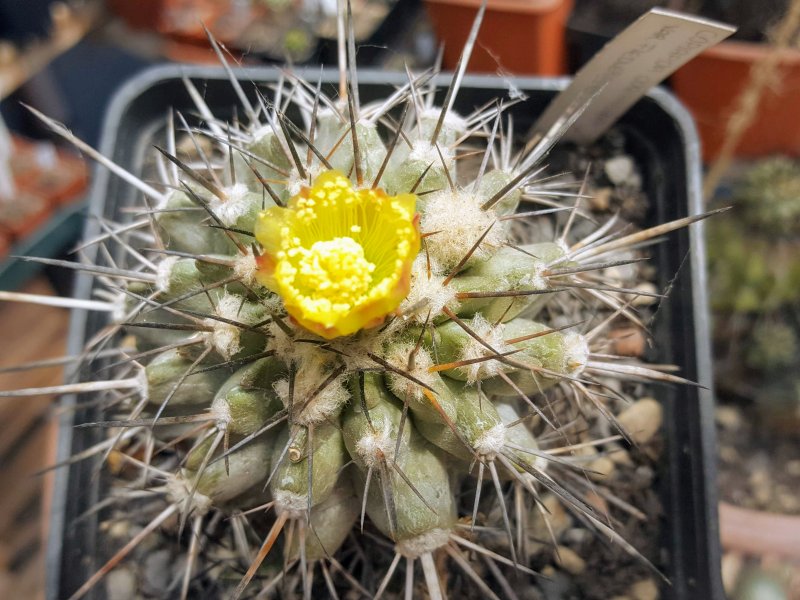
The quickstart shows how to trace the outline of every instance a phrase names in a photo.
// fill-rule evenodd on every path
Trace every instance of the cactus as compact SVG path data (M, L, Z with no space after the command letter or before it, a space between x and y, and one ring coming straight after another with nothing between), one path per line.
M718 378L718 388L729 394L750 399L757 413L771 431L794 431L800 414L800 400L797 393L798 377L790 367L797 363L798 339L797 311L800 306L800 161L778 156L755 162L733 186L734 211L710 222L708 230L709 266L712 306L716 310L715 343L719 369L723 376Z
M57 131L137 187L147 199L148 217L127 225L114 225L86 246L118 242L123 261L107 266L73 265L97 276L96 300L62 300L67 306L110 313L112 323L88 344L87 353L111 361L91 379L50 389L15 390L3 396L93 391L105 395L111 420L88 425L125 429L86 455L103 453L113 444L132 444L143 451L124 455L162 505L157 517L72 596L79 599L145 535L174 515L193 532L182 582L182 597L189 595L205 520L218 513L235 533L252 510L270 509L258 552L233 551L227 577L246 559L231 597L250 593L253 579L268 587L296 567L305 597L312 597L315 564L332 596L337 585L362 587L335 559L340 548L366 527L381 534L393 549L393 559L364 569L385 569L364 593L380 595L402 586L392 578L404 562L407 597L414 592L414 564L420 565L428 596L443 597L440 559L452 561L486 597L497 597L479 575L474 556L489 562L496 578L504 578L498 566L531 574L524 551L528 513L542 510L539 494L552 493L585 523L636 554L576 488L574 476L587 470L569 455L569 427L556 422L550 400L599 412L625 437L608 406L608 379L687 382L661 369L607 355L605 329L616 317L638 322L629 305L637 282L610 281L605 269L633 263L631 248L703 217L691 217L645 230L617 232L612 221L575 240L570 225L581 216L581 194L537 185L540 158L563 131L555 129L538 144L515 146L502 101L460 116L452 108L462 73L450 79L444 106L436 104L439 85L430 72L414 75L386 101L360 106L356 70L346 68L337 98L288 71L271 92L262 88L255 104L234 78L242 118L228 124L213 117L191 80L185 82L204 123L184 129L196 152L176 157L175 126L168 126L166 147L156 157L165 180L159 189L112 164L47 117L39 115ZM554 204L569 213L556 240L531 239L523 220L552 219ZM459 161L478 147L478 167L468 171ZM285 570L277 576L270 560L282 551ZM520 500L511 511L505 502L508 485ZM547 209L521 209L519 205L544 199ZM565 299L602 307L576 310ZM472 510L463 510L467 489ZM343 583L332 582L335 567Z
M747 171L744 177L733 189L734 209L726 218L716 219L708 224L709 258L713 307L720 311L767 315L787 306L797 306L800 298L800 163L784 157L777 157L761 161Z

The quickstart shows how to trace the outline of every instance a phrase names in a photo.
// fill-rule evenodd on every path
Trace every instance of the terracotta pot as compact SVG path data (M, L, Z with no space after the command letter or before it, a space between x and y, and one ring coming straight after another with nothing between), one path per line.
M721 541L723 548L742 552L753 555L770 556L779 556L800 561L800 516L777 514L740 508L721 501L719 510Z
M727 122L736 108L738 97L748 84L751 67L771 50L768 46L759 43L731 41L722 43L705 51L676 72L672 79L673 88L695 118L702 142L704 160L709 161L716 157L724 139ZM735 154L741 157L757 157L777 153L800 156L800 51L790 49L781 58L780 77L776 84L764 91L753 121L742 137Z
M471 72L495 72L500 67L514 74L558 75L566 72L565 26L573 5L573 0L489 0L483 23L468 68ZM427 10L437 35L444 44L443 64L446 69L454 69L480 4L480 0L426 0Z
M7 255L11 245L11 243L7 235L4 231L0 230L0 260L4 259Z
M136 29L147 29L151 30L156 28L160 21L164 4L164 0L108 0L108 4L112 11L124 20L129 27Z
M45 223L51 215L52 207L41 198L32 195L25 191L20 191L14 202L0 206L0 223L13 241L24 239Z

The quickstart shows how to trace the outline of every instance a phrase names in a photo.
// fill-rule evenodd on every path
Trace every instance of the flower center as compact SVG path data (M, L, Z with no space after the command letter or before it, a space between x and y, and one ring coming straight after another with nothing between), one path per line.
M339 237L326 241L318 241L312 244L310 249L296 248L300 255L295 285L307 296L306 301L315 305L321 300L330 302L336 312L347 311L357 304L369 291L376 266L365 258L364 248L351 237Z
M286 311L297 324L327 339L353 334L362 329L378 326L395 310L409 293L411 266L420 248L416 196L407 193L389 197L382 189L356 189L343 173L331 170L321 173L310 186L304 186L285 205L268 208L259 214L254 233L261 246L256 277L257 281L280 296Z

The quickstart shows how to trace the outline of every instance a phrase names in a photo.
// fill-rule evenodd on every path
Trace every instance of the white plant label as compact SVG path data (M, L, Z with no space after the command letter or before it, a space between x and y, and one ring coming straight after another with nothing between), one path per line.
M580 143L590 143L602 134L626 111L652 88L702 51L725 39L736 30L733 26L694 16L655 7L638 19L603 47L576 75L571 84L554 99L534 126L534 132L545 134L566 113L583 110L563 138Z

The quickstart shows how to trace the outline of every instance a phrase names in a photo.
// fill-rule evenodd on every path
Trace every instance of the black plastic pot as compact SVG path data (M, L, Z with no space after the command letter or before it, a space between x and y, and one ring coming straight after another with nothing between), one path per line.
M685 387L657 387L654 392L664 406L664 435L666 443L657 475L662 505L660 552L655 562L672 583L662 589L662 598L723 600L719 572L719 550L715 484L715 440L712 396L705 388ZM619 125L628 143L627 151L637 160L651 204L648 223L663 222L701 211L699 146L692 121L685 110L667 92L657 89L627 112ZM221 68L164 66L149 70L128 83L117 95L109 111L100 150L133 173L140 172L164 123L166 106L171 105L186 114L193 109L180 77L194 78L215 115L228 115L237 99ZM705 257L701 226L695 225L688 231L681 231L654 249L654 260L662 277L661 288L675 275L670 298L663 303L652 332L658 345L656 361L678 364L682 375L712 388L706 300ZM94 476L96 466L87 461L57 472L49 545L47 600L65 598L93 572L106 554L97 535L97 515L88 515L77 524L73 521L99 499L102 481ZM139 200L136 192L103 169L97 171L91 197L91 213L118 219L121 210ZM517 131L532 123L567 80L521 79L515 82L530 98L514 107ZM102 433L83 429L76 435L72 424L93 419L92 409L83 409L63 416L59 446L61 461L96 441ZM455 108L464 113L505 92L497 78L465 77ZM361 72L361 101L383 97L406 77L399 73ZM87 338L102 326L101 317L74 314L68 352L79 354ZM248 70L240 73L242 79L266 84L278 76L274 70ZM88 278L81 278L77 286L77 297L88 297L92 286ZM97 234L98 226L89 221L86 236ZM329 72L322 80L332 84L336 75ZM72 405L77 399L66 397L63 403Z

